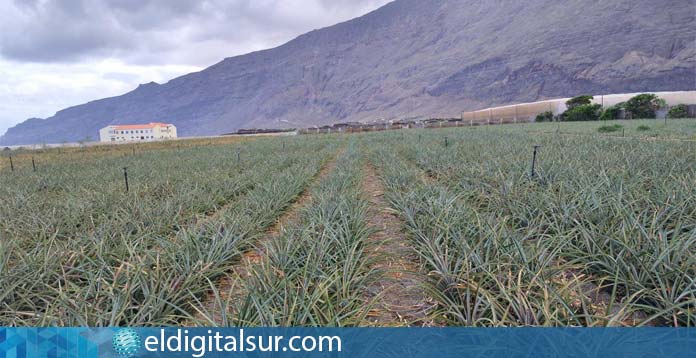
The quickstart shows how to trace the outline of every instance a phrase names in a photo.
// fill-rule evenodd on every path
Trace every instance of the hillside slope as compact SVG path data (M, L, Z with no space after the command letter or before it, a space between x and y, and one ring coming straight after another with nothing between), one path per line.
M49 142L74 141L88 137L96 138L98 129L110 124L160 121L173 122L184 136L217 134L250 127L299 127L343 121L448 115L486 106L570 96L582 93L613 93L696 89L696 20L693 0L666 0L659 3L645 0L582 0L563 2L548 0L515 1L509 0L398 0L360 18L306 34L280 47L226 59L202 71L174 79L165 84L149 83L121 96L99 100L66 109L47 119L31 119L10 129L0 140L3 145Z

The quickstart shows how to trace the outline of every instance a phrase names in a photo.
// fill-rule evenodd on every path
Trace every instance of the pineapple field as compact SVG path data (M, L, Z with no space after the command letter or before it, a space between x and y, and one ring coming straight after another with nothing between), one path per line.
M233 326L254 327L457 326L496 327L519 326L696 326L696 121L686 120L620 122L621 129L608 133L598 130L604 123L553 123L283 137L225 138L132 145L4 151L0 171L0 326Z

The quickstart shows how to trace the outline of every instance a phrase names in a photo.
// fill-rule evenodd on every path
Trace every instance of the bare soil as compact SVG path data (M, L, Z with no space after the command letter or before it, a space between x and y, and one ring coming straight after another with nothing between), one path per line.
M375 260L372 268L384 273L368 290L370 294L377 302L368 315L371 325L378 326L431 326L435 325L428 317L428 312L436 306L433 300L426 295L423 289L423 281L425 276L419 269L417 254L402 231L403 223L388 206L384 197L384 188L373 167L367 165L365 178L363 184L363 192L370 204L369 224L376 232L369 237L370 252L371 258Z

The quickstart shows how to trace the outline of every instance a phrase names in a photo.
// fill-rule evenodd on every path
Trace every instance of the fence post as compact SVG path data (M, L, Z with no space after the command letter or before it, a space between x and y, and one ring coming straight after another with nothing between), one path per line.
M534 177L536 173L535 172L535 168L537 156L538 148L542 147L539 145L535 145L534 148L532 162L530 177Z
M12 159L12 156L9 156L9 160L12 173L14 171L14 167Z
M129 185L128 178L127 167L123 167L124 177L126 192L129 192Z
M34 158L32 155L32 165L34 173L36 171L36 167Z

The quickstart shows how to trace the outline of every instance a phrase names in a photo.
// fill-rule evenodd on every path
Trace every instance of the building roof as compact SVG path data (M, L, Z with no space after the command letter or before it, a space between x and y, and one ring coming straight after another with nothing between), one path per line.
M156 127L160 127L173 126L172 124L163 123L159 122L152 122L148 124L123 125L113 125L109 126L116 130L132 130L147 129L151 129Z

